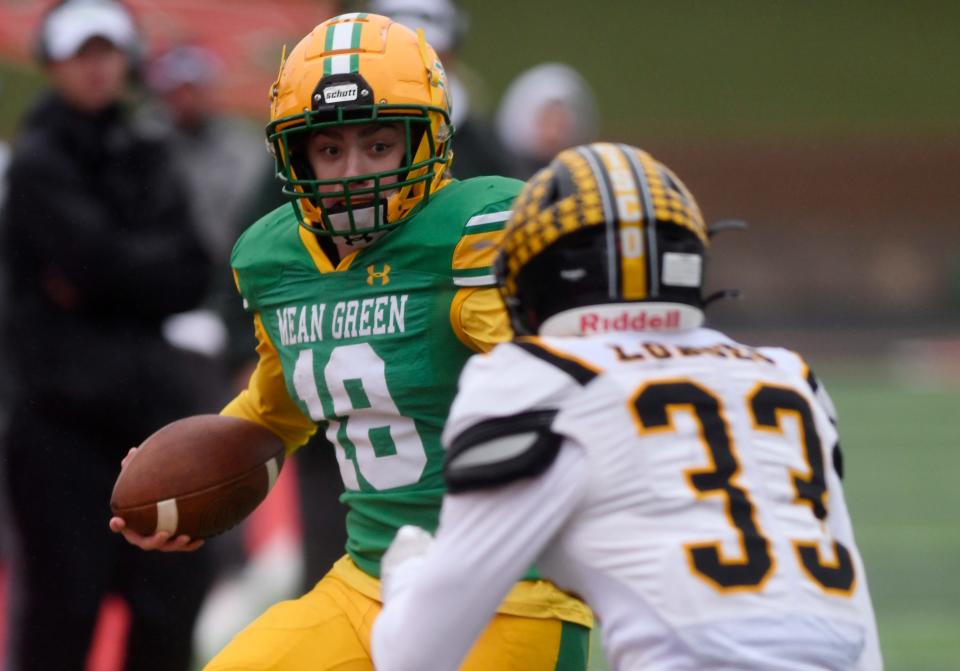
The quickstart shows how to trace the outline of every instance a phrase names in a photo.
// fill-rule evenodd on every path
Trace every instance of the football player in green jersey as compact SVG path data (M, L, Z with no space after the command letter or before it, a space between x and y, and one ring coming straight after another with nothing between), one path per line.
M272 113L267 132L285 194L294 201L257 221L238 241L231 258L237 284L256 327L259 361L248 386L222 413L254 421L276 433L292 453L319 428L336 451L345 488L342 500L348 505L346 554L308 595L275 605L240 634L207 667L209 671L232 669L370 669L370 629L380 607L380 559L399 527L410 523L430 530L436 527L443 490L441 434L464 362L474 352L488 350L511 334L491 269L496 247L521 182L495 176L457 182L446 174L452 157L450 107L442 65L421 35L382 16L354 12L321 23L290 52L271 91ZM592 615L582 603L532 575L515 586L466 660L464 669L569 670L585 668ZM137 536L114 517L110 526L144 549L192 549L197 542L163 535Z

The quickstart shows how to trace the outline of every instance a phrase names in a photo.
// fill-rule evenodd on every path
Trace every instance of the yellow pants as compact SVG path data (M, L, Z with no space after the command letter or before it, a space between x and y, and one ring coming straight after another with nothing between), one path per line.
M327 574L309 593L298 599L276 604L240 633L205 667L205 671L372 671L370 640L372 625L381 608L378 601L363 594L335 575ZM581 625L568 623L555 618L538 618L497 614L481 635L461 668L470 671L553 671L557 669L585 669L589 629Z

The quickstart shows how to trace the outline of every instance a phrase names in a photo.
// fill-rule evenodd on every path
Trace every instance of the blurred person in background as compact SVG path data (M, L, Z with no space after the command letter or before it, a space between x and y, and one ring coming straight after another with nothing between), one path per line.
M5 198L6 190L5 173L10 160L10 148L7 142L0 140L0 207L1 209ZM2 87L0 87L0 93L2 93Z
M272 176L272 162L265 151L262 131L218 110L217 92L224 65L213 51L199 44L186 43L175 46L154 58L146 69L146 82L157 100L148 119L170 135L176 166L186 178L190 192L190 205L204 241L215 263L229 277L229 256L263 182Z
M0 580L2 580L8 562L7 539L9 523L6 514L6 500L5 496L0 496ZM10 158L10 148L7 142L0 140L0 212L2 208L6 192L6 171ZM0 437L7 419L9 384L8 376L4 375L0 383ZM0 271L0 315L3 314L5 299L4 276ZM8 365L5 359L2 338L2 333L0 333L0 369L6 370ZM4 480L4 463L0 458L0 481ZM3 83L0 81L0 95L3 95Z
M502 145L492 127L482 115L485 94L482 76L463 64L459 56L469 28L469 20L465 11L453 0L369 0L368 11L386 16L415 30L422 29L428 43L435 48L445 69L452 106L452 120L455 136L454 143L456 158L452 173L455 178L462 179L484 175L513 175L515 163L508 148Z
M128 603L130 616L124 668L131 671L187 669L191 661L191 630L209 579L206 552L170 558L140 552L110 533L102 521L120 460L131 447L165 423L185 414L214 410L217 398L202 399L188 372L194 360L165 341L160 324L171 315L194 308L204 296L210 272L208 256L195 230L186 190L163 143L138 135L124 102L142 45L133 18L123 4L102 0L70 0L52 7L41 19L36 50L51 87L24 116L7 173L7 195L0 217L0 261L6 274L7 293L2 323L11 376L10 419L4 439L4 490L9 499L14 547L10 609L10 671L84 669L103 597L118 593Z
M264 213L256 210L267 181L274 185L271 160L265 151L262 135L255 127L219 110L217 100L219 83L224 64L213 51L199 44L183 43L170 48L153 58L145 68L145 80L151 99L137 112L137 126L147 135L162 138L169 144L172 163L185 182L192 219L211 260L210 289L201 309L194 310L167 323L167 333L183 346L205 355L209 362L218 364L220 398L225 402L234 392L230 385L231 372L246 365L250 355L236 356L239 345L231 347L228 325L246 320L238 300L229 265L229 257L233 246L251 216L257 217ZM252 341L252 334L241 342L246 350Z
M511 174L525 180L549 162L559 151L572 146L587 143L597 139L599 118L595 95L586 80L570 66L560 63L544 63L528 69L515 78L508 87L498 108L495 121L496 131L502 144L510 148L516 158Z
M282 203L274 173L272 160L266 151L262 132L253 125L220 110L218 100L220 80L224 73L224 63L214 51L201 44L186 42L165 50L152 59L145 69L145 80L151 98L137 114L137 124L147 135L164 137L169 143L174 166L187 183L189 206L201 238L212 260L212 277L210 293L204 304L222 323L218 325L209 324L208 337L193 341L197 347L222 360L229 377L244 385L249 374L250 352L255 343L254 334L232 327L249 322L238 299L228 261L233 246L245 226Z
M212 51L196 44L180 44L157 57L148 69L147 82L158 101L144 121L168 130L173 136L173 156L183 174L188 175L193 211L214 262L213 294L208 302L231 333L225 339L224 364L238 384L223 403L245 386L255 364L253 333L239 299L229 265L231 249L245 226L283 203L275 177L273 161L265 149L263 135L216 111L215 94L222 63ZM339 503L340 475L331 445L322 436L311 439L321 447L301 451L293 468L297 476L303 533L304 573L297 593L311 589L331 564L343 554L346 538L343 506ZM204 623L211 617L221 627L230 616L246 617L246 613L237 609L232 591L271 593L258 570L243 566L242 526L211 543L227 571L228 583L220 586L216 594L231 594L219 601L226 606L204 611ZM277 586L283 592L289 584L287 577L277 576ZM263 203L264 186L270 187L273 202ZM244 576L258 575L257 585L248 585ZM293 595L277 592L268 603Z

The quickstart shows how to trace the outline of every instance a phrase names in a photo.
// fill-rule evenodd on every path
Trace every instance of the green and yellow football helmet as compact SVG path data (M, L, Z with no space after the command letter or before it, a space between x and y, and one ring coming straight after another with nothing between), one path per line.
M271 90L271 121L265 129L284 194L293 200L300 224L319 235L363 236L390 229L410 219L443 183L452 155L450 140L453 133L445 72L435 52L421 34L378 14L353 13L337 16L318 25L283 60L278 78ZM403 127L406 143L404 159L397 169L338 179L316 179L302 149L312 132L331 127L379 122L399 123ZM343 203L337 212L327 211L322 198Z
M651 330L699 327L703 320L703 264L710 237L696 201L683 183L668 168L640 149L622 144L596 143L563 150L549 165L531 178L515 201L496 262L496 274L515 332L520 335L541 333L584 334L605 330Z

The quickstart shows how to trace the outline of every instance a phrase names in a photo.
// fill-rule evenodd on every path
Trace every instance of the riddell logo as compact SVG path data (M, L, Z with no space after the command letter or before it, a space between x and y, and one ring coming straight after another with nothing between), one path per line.
M580 316L580 329L582 333L620 331L677 329L680 325L680 310L668 310L663 312L652 313L644 312L623 312L619 316L611 318L594 313L587 313Z
M357 99L358 86L354 83L348 83L339 85L329 86L323 89L323 97L326 104L341 102L353 101Z

